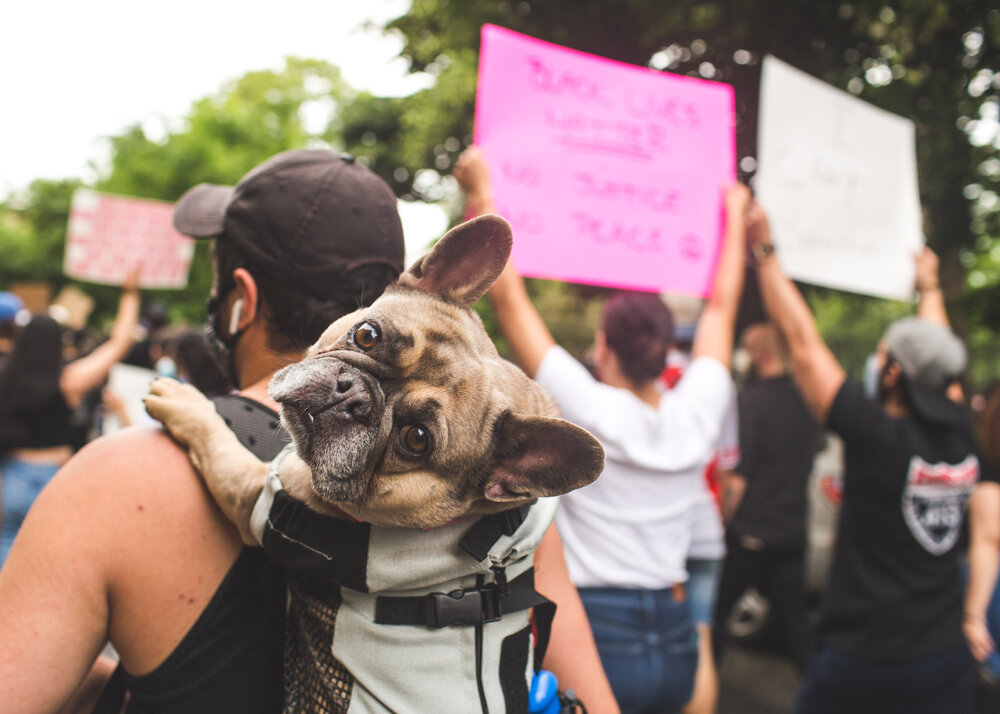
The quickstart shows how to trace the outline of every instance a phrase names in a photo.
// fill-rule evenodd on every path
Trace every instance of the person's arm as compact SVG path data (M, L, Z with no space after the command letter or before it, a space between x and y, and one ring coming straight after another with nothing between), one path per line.
M4 714L29 714L56 711L84 688L99 652L110 639L128 671L139 676L155 669L174 651L215 594L242 546L237 530L218 511L184 452L161 430L138 427L93 441L76 454L45 487L27 515L0 573L0 700ZM258 671L249 676L267 676Z
M118 394L106 387L102 392L102 404L106 414L113 415L118 421L122 429L133 425L125 403Z
M118 661L102 653L97 659L89 672L70 700L58 709L58 714L91 714L106 686L118 665Z
M731 521L739 506L746 488L746 478L734 470L725 469L719 471L720 499L720 509L723 522L727 524Z
M819 423L823 424L838 392L846 379L846 374L820 335L808 306L791 280L785 275L775 254L767 218L759 204L754 202L750 209L747 225L747 237L755 256L761 293L767 311L786 341L791 359L793 375L808 408Z
M692 346L692 358L709 357L716 359L728 370L730 366L733 349L733 335L740 298L743 290L745 267L745 213L750 201L749 189L740 183L726 187L724 195L725 213L724 236L710 294L700 314Z
M534 378L545 355L556 343L544 322L531 301L522 278L517 272L511 260L488 293L496 314L498 322L516 361L529 377ZM493 201L488 168L481 152L474 147L464 153L455 168L454 175L466 196L469 218L495 212Z
M6 713L53 711L67 702L84 680L108 638L109 598L103 561L94 551L95 543L104 543L88 524L89 512L87 505L76 500L79 493L64 493L68 499L53 495L65 481L65 471L74 469L72 460L55 478L34 503L19 531L13 547L0 573L0 685Z
M937 256L930 248L925 246L922 251L914 256L916 267L915 285L919 298L917 310L917 316L924 320L950 328L949 322L939 281L939 260Z
M125 357L133 343L140 310L140 296L138 286L138 273L134 270L125 281L119 303L118 312L108 340L103 343L86 356L76 360L65 366L60 377L60 388L67 403L71 407L78 406L88 392L100 385L106 378L112 366Z
M556 675L561 690L572 689L591 714L616 713L619 709L600 661L595 642L579 594L571 582L562 549L562 542L556 527L552 524L535 552L536 589L558 605L549 644L542 666Z
M970 650L977 660L982 661L996 647L987 629L987 610L1000 570L1000 483L984 482L976 486L969 504L970 541L969 554L969 576L966 592L963 628Z

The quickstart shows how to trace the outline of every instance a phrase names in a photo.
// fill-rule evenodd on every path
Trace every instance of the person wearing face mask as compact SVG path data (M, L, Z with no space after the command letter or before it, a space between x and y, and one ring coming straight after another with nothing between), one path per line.
M969 421L954 397L955 386L966 366L966 349L950 329L937 277L937 258L927 247L917 256L916 283L919 300L917 315L891 324L879 348L878 402L871 400L851 381L822 339L807 305L781 267L762 208L753 204L747 232L766 309L787 343L797 386L815 419L842 437L845 457L843 496L833 563L821 610L817 650L811 658L794 710L801 714L835 712L928 714L974 712L975 674L963 634L962 536L968 499L979 481L997 479L979 458Z
M160 428L135 428L93 442L70 460L37 501L0 577L0 684L5 712L51 711L69 701L76 710L89 710L100 694L99 711L121 711L120 693L129 692L127 711L196 714L200 712L277 713L283 706L282 662L286 601L284 577L259 548L245 547L235 526L220 513L182 449ZM225 402L232 420L261 422L280 448L277 407L266 392L273 373L296 361L332 321L376 299L403 269L404 243L394 195L384 181L350 157L323 150L298 150L281 153L250 171L235 188L205 184L190 189L175 205L174 224L182 234L213 240L214 279L208 317L215 344L240 393ZM537 552L536 587L560 605L563 628L556 621L546 666L589 702L607 701L594 645L581 638L582 607L571 599L557 533L550 531ZM120 667L105 686L111 663L94 659L109 640L120 657ZM591 705L591 711L616 711L612 706Z

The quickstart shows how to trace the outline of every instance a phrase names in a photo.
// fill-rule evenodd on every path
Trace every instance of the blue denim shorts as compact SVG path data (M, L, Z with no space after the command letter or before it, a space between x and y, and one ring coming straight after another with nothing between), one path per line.
M3 513L2 531L0 531L0 566L5 561L15 536L29 509L43 488L59 469L60 465L21 461L11 457L0 462L0 487L2 487Z
M665 714L678 711L691 697L697 660L697 636L693 626L687 601L677 598L673 590L640 590L613 588L581 588L580 593L595 639L602 663L623 714Z

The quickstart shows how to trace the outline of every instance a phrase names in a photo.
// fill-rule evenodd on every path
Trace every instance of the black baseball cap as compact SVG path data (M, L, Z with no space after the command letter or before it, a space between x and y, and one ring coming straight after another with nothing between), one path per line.
M230 242L247 261L249 270L259 270L289 288L322 299L349 300L364 291L373 270L384 269L393 279L403 270L404 242L395 195L384 181L349 155L323 150L294 150L280 153L249 171L235 187L201 183L184 193L174 207L173 222L179 232L194 238L213 238Z
M955 424L964 420L963 409L946 395L948 387L961 376L967 365L967 356L964 344L946 327L914 316L897 320L887 331L885 338L890 358L899 364L905 379L903 383L910 404L916 415L926 421L938 424Z

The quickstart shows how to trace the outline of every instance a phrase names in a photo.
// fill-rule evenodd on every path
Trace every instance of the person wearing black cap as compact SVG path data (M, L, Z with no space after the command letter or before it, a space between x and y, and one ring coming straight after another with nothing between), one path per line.
M833 564L821 611L817 650L811 658L794 710L799 713L834 712L929 714L973 712L975 675L962 632L963 598L960 568L965 511L970 494L982 474L971 429L960 406L947 396L967 365L964 347L950 330L937 282L937 258L928 248L916 257L916 285L920 298L917 317L900 320L890 327L879 349L879 405L867 399L861 387L851 381L823 341L804 300L779 265L764 212L754 204L748 232L765 306L788 343L796 383L815 418L843 437L845 453L843 500Z
M277 712L283 708L282 660L286 595L283 575L267 563L262 550L244 547L237 530L217 509L183 451L160 428L135 428L93 442L69 462L36 502L0 576L0 688L5 712L52 711L73 697L74 710L88 710L103 688L100 705L119 712L121 689L130 692L128 712ZM188 236L213 238L215 277L207 317L240 394L216 405L229 411L237 435L244 424L263 424L245 444L259 453L283 444L274 403L266 393L273 372L300 359L302 352L334 319L376 299L403 268L404 243L394 195L382 180L348 156L324 151L291 151L277 155L251 171L234 187L196 185L175 206L175 226ZM557 534L551 532L538 550L538 588L560 603L571 619L575 603L562 596L569 589ZM120 655L121 666L105 688L106 662L87 672L108 639ZM588 688L580 669L559 675L580 691ZM585 642L571 639L560 644L582 651L581 663L589 661ZM591 642L589 660L598 661Z

